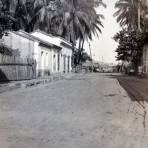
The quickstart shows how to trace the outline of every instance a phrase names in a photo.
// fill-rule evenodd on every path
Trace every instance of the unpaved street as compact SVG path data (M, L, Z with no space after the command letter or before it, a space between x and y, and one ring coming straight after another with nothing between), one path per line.
M131 100L115 78L102 74L79 74L71 78L46 85L24 89L15 90L13 91L0 94L0 148L148 148L148 141L147 104L144 102L132 102Z

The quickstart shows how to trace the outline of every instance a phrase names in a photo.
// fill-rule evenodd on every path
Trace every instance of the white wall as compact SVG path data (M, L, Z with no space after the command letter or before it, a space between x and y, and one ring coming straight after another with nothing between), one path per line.
M41 45L38 48L38 71L42 73L43 76L46 70L46 72L49 71L50 71L50 74L52 74L60 72L60 69L58 72L58 52L60 51L49 47L45 47Z
M8 46L13 49L19 49L20 53L20 56L23 58L33 58L34 50L34 45L35 47L34 42L34 41L28 39L15 34L16 33L10 32L9 32L8 36L3 36L4 44Z
M63 46L62 47L62 53L61 51L62 55L61 63L62 67L61 68L63 73L64 70L66 74L68 71L68 57L69 59L69 71L70 73L72 69L71 65L72 51L70 48ZM64 68L64 57L65 59L65 71Z
M52 68L51 72L54 73L60 72L63 73L64 71L64 57L65 59L65 73L69 72L68 71L68 57L69 59L69 71L73 70L72 69L71 65L72 49L61 44L63 42L68 45L71 46L73 46L68 42L67 42L63 39L59 37L49 36L51 35L45 35L47 34L40 31L36 31L31 34L31 35L47 42L50 44L53 44L62 48L62 50L61 51L56 49L52 49L52 55L51 59L52 63ZM60 55L59 57L60 59L60 68L58 72L58 50Z
M55 49L53 49L52 52L52 57L53 63L52 64L53 70L52 68L52 73L56 73L61 72L60 69L58 71L58 54L60 54L60 51ZM60 61L59 60L59 62L60 62Z
M43 76L45 73L45 71L47 76L47 72L53 73L52 72L52 49L51 48L40 45L38 47L38 69L42 74Z
M13 49L19 49L21 54L21 57L26 58L26 57L30 58L34 58L37 62L37 76L39 71L50 71L50 73L56 73L60 72L63 73L64 71L64 57L65 59L65 73L69 72L68 71L68 56L69 58L69 71L71 71L71 65L72 49L63 45L60 44L63 42L64 42L69 45L72 45L59 37L49 36L38 31L31 34L32 35L44 41L50 43L48 44L53 44L62 48L61 50L50 47L39 45L40 44L38 40L34 40L34 41L16 34L13 32L9 32L8 36L5 36L3 37L4 41L5 44ZM60 67L58 71L58 53L59 55L59 61ZM41 53L43 53L42 57L41 54ZM23 33L24 32L20 33L23 34Z

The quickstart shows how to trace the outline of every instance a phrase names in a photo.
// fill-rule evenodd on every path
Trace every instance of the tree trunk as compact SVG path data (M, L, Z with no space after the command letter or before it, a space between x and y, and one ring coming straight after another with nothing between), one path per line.
M135 61L134 64L135 75L139 74L138 73L138 69L139 63L138 61Z
M141 20L140 21L141 18L141 11L140 4L141 0L138 0L138 30L141 31L141 24L140 26Z
M84 45L85 39L83 39L82 44L82 45L81 49L84 50Z
M81 45L82 41L80 38L79 43L79 51L81 49Z

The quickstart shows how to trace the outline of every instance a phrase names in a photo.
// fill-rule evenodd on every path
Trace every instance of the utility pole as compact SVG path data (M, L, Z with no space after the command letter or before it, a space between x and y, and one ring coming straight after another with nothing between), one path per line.
M90 41L89 44L90 56L92 60L92 72L93 70L93 60L91 48Z
M104 59L102 55L102 64L104 61Z

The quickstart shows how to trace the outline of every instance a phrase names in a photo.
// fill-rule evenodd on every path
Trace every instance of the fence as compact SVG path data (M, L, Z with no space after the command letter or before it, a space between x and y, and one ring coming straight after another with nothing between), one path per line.
M32 79L34 77L35 69L34 64L35 66L35 61L31 59L27 58L21 58L17 56L15 56L5 55L0 53L0 81L10 81L15 80L13 81L23 80Z

